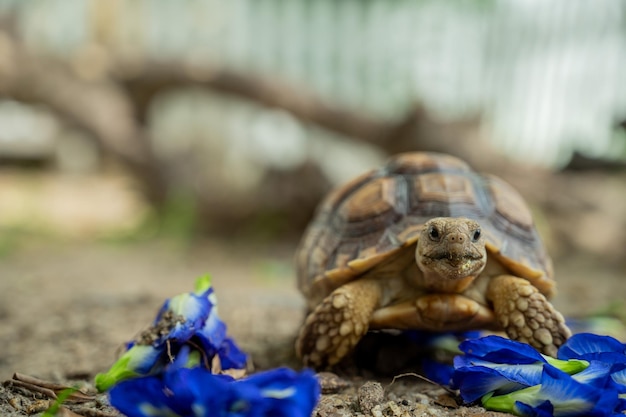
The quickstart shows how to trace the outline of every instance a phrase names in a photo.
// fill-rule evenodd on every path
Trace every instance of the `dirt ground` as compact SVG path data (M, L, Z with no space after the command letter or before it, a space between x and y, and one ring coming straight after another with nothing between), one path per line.
M165 299L192 289L196 277L210 272L219 302L220 315L241 347L251 354L257 370L283 365L299 367L293 353L293 342L304 313L304 304L296 288L291 260L295 246L295 241L269 245L260 241L201 240L191 243L165 239L124 242L100 240L35 237L24 239L9 250L3 250L0 259L0 381L10 380L14 372L55 381L77 381L89 388L95 374L107 370L121 351L123 344L148 325ZM478 407L459 406L457 399L441 388L407 375L392 383L390 377L374 377L367 373L343 377L335 392L323 396L316 411L318 417L360 416L480 416L497 415ZM560 286L555 305L568 316L580 316L604 309L625 299L624 271L592 257L578 255L559 259L556 265ZM19 416L41 414L51 403L46 397L5 383L0 388L0 415ZM106 404L106 399L101 395L93 401L73 406L80 415L101 417L116 415ZM379 381L384 389L368 400L360 386L373 379Z

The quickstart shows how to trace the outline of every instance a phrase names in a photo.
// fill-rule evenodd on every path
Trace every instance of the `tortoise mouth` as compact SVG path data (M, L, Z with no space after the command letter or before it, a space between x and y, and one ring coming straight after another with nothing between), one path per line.
M438 251L431 254L424 255L428 258L432 260L446 260L452 263L459 263L467 261L474 261L482 259L482 255L474 252L455 253L448 251Z
M424 255L422 265L430 270L435 271L441 276L456 279L463 276L476 274L481 271L485 264L485 260L484 255L478 252L468 251L458 252L442 250Z
M447 248L442 248L439 250L432 250L427 253L417 254L416 259L418 267L421 271L419 279L422 286L432 292L453 293L459 293L467 289L468 287L483 270L486 264L486 256L484 252L468 250L468 248L463 248L463 250L447 250Z

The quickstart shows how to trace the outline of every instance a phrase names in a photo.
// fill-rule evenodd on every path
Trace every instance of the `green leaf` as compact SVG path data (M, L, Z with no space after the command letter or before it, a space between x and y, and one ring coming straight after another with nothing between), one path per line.
M211 286L211 277L209 274L205 274L197 279L195 285L195 291L194 289L195 294L199 295L203 293L208 290Z
M130 350L125 354L105 373L100 373L95 376L95 384L96 388L100 393L107 390L117 383L123 380L139 376L138 373L130 369L129 365L132 359L132 358L128 353L133 350Z
M55 417L57 414L64 401L70 397L73 394L78 391L78 388L68 388L61 391L57 396L57 398L53 404L43 413L41 417Z

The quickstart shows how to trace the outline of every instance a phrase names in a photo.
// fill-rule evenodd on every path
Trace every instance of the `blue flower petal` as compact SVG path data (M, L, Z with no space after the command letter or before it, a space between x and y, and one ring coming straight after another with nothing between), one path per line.
M473 340L467 340L461 343L458 348L467 355L473 357L480 358L487 361L499 363L514 364L529 364L546 361L544 357L530 345L493 335Z
M309 370L305 370L299 373L287 368L280 368L263 372L253 375L246 379L236 381L234 385L255 385L260 391L263 401L264 416L289 417L309 417L317 403L320 393L319 383L313 372Z
M202 368L189 369L172 367L160 376L143 377L122 382L109 391L111 404L129 417L191 416L206 417L218 415L227 416L307 417L311 415L320 395L320 388L317 380L311 371L296 372L286 368L282 368L257 374L243 380L236 380L224 375L215 375Z
M190 346L182 346L174 358L173 362L169 363L165 368L165 371L171 373L176 370L186 368L192 368L200 362L198 357L199 353L197 350L191 351Z
M626 368L624 369L619 369L615 370L611 373L611 377L616 383L621 385L625 387L626 389Z
M160 379L153 377L124 380L109 390L109 397L111 405L128 417L137 417L177 415L177 411L167 405L168 399L163 388L163 384Z
M236 397L233 393L232 385L235 381L232 377L225 375L218 375L210 373L207 369L198 367L190 369L185 368L165 373L164 378L164 384L170 399L174 400L171 404L177 409L179 414L185 416L201 416L226 415L223 410L227 410L229 403Z
M479 359L458 356L454 359L455 371L453 376L454 386L459 388L462 399L467 403L472 402L489 393L504 394L540 383L544 366L551 366L543 363L523 364L519 365L497 364Z
M181 294L169 300L169 306L164 313L170 312L176 317L180 317L183 321L177 323L169 332L162 337L169 339L182 340L189 340L193 335L204 327L205 323L211 315L213 307L207 298L202 298L192 294ZM157 323L161 318L157 317Z
M449 386L454 386L453 380L453 376L455 372L454 366L446 363L442 363L434 360L428 359L423 359L421 365L422 371L425 377L439 384Z
M166 372L158 376L151 376L132 379L121 382L109 391L110 404L129 417L160 417L183 416L209 416L211 410L217 410L226 408L222 403L228 399L232 378L224 375L214 375L201 368L186 369L182 368ZM199 403L200 398L204 401Z
M224 340L217 353L217 354L220 359L222 369L244 369L247 364L248 358L247 354L242 351L235 343L234 340L228 337Z
M526 417L554 417L554 408L548 399L541 403L535 407L526 404L519 401L515 402L513 409L518 413L516 414Z
M551 366L551 365L539 362L527 364L514 365L506 364L500 364L478 359L465 357L457 357L455 360L455 366L457 369L465 367L470 368L478 367L481 368L488 368L495 371L500 375L508 380L524 386L530 386L540 384L542 373L544 366Z
M227 330L226 326L216 314L209 314L202 326L196 333L196 335L205 349L216 351L226 338Z
M609 361L613 363L619 363L626 362L626 346L617 340L609 336L598 335L587 333L581 333L572 336L560 347L557 357L560 359L575 359L596 360Z
M590 361L590 365L584 370L572 376L578 382L601 389L605 388L608 384L613 382L611 375L613 368L613 364L605 362L595 361Z
M540 389L535 398L536 403L527 405L536 406L541 404L548 399L554 408L553 414L555 417L576 415L585 416L611 416L618 404L618 396L616 391L610 388L598 389L593 386L578 382L571 376L563 372L551 367L545 367L542 377L541 385Z

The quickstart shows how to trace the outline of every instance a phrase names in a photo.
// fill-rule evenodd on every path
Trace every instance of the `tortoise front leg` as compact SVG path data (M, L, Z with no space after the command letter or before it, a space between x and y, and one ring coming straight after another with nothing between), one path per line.
M524 279L508 275L502 275L494 278L490 281L487 293L488 300L492 303L496 318L511 339L530 344L542 353L555 357L558 349L571 335L563 317L552 305L539 290L528 281Z
M380 283L374 280L361 279L342 286L338 288L323 300L307 318L302 328L296 343L296 352L306 366L310 366L318 369L336 364L352 350L368 330L371 315L380 302L381 296Z

